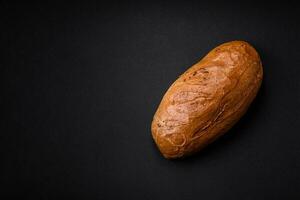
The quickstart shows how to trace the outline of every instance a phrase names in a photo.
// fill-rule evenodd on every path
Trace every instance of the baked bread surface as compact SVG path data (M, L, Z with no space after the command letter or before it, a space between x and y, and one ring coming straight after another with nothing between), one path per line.
M180 158L197 152L215 140L229 130L240 118L244 114L256 95L260 87L262 81L263 73L262 65L258 54L254 48L248 43L243 41L231 41L223 44L213 49L200 61L191 67L185 72L172 84L163 97L152 121L151 129L153 138L159 149L165 158Z

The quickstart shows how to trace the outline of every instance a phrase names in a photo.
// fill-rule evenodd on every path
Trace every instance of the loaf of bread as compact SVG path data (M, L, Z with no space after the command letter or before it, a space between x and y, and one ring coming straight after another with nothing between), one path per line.
M225 133L236 123L245 112L255 97L260 87L262 81L263 73L262 65L258 54L254 48L248 43L243 41L231 41L223 44L213 49L200 61L194 65L185 72L172 84L163 97L152 121L151 129L153 138L163 156L170 159L184 157L196 153Z

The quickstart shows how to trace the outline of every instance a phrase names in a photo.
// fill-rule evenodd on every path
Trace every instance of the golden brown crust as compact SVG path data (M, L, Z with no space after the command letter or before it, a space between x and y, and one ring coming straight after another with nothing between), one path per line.
M258 92L263 76L263 70L259 56L255 49L249 44L243 41L233 41L220 45L211 51L200 61L194 65L181 75L170 87L164 96L154 116L151 128L153 137L162 154L167 158L177 158L186 156L197 152L230 129L246 111Z

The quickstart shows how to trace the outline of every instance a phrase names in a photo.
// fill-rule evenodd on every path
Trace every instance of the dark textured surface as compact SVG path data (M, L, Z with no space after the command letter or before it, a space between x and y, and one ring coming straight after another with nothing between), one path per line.
M241 5L196 3L143 3L79 4L12 4L1 0L0 7L1 80L2 86L1 99L2 115L0 124L1 182L5 184L0 189L0 196L11 197L19 196L23 199L56 199L64 197L76 199L153 199L300 199L300 193L300 136L299 132L300 124L300 34L297 5L264 5L251 2ZM168 161L161 156L152 140L150 128L153 115L165 91L178 76L218 44L233 40L245 40L251 42L260 54L264 68L264 80L258 97L246 115L230 132L196 156L184 160Z

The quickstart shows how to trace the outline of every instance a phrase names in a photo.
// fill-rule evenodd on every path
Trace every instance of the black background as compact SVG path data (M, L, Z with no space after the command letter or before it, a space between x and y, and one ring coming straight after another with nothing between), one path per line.
M1 164L1 196L28 199L56 199L62 197L71 197L75 199L245 199L300 199L300 109L300 84L299 80L300 66L300 32L297 5L261 4L250 1L244 4L222 4L191 2L139 3L135 2L117 3L87 3L12 4L2 0L0 5L1 35L1 78L3 89L1 93ZM232 40L245 40L251 43L260 53L264 68L264 81L258 96L249 111L231 131L199 154L183 160L169 161L161 156L151 138L150 127L153 115L165 91L178 76L202 57L211 49L220 44Z

